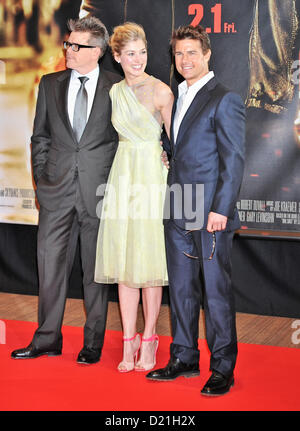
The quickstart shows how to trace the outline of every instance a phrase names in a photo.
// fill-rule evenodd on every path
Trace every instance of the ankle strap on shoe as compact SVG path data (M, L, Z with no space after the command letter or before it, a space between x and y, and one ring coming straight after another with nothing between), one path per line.
M136 333L133 337L129 338L123 337L123 341L130 341L134 340L137 336L138 335L140 334Z
M156 340L160 339L159 338L157 334L152 335L151 337L147 338L142 337L142 341L145 342L150 342Z

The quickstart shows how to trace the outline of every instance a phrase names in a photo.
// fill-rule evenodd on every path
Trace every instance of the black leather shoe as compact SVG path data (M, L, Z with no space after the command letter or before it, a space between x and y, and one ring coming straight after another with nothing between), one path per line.
M82 364L87 364L85 365L93 364L99 362L101 354L101 349L95 349L84 346L82 350L79 352L77 360L77 363Z
M227 377L216 371L213 371L210 377L203 388L201 392L202 395L211 396L223 395L227 393L233 385L234 383L234 378L233 373L231 376Z
M61 355L61 349L40 349L34 348L31 343L28 347L21 349L16 350L11 353L11 358L16 359L31 359L39 357L44 355L51 356L56 356Z
M199 364L186 364L181 362L178 358L174 357L169 360L169 362L165 368L160 369L152 371L146 375L147 379L159 381L171 381L181 376L188 377L192 377L199 376L200 373L199 368Z

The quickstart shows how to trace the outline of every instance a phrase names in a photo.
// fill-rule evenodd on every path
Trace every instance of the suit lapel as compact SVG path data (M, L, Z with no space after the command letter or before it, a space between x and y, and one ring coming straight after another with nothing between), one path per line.
M62 74L57 78L57 84L55 88L55 93L56 101L58 112L62 119L72 138L76 143L76 139L69 119L68 110L68 91L70 80L71 72L70 68Z
M103 101L103 92L105 88L106 87L111 85L106 76L105 72L101 70L99 74L93 102L91 110L86 126L82 135L81 139L81 141L88 132L92 128L96 120L97 122L103 111L107 109L107 106L104 106Z
M58 77L57 81L57 85L55 89L56 102L58 109L58 111L61 117L73 140L77 145L77 141L72 128L69 118L68 111L68 91L70 80L71 72L68 68L63 74ZM87 124L80 140L80 142L93 126L94 122L100 117L103 110L107 109L107 106L103 106L103 97L102 97L105 87L110 87L110 82L106 76L105 71L101 71L99 74L98 80L96 88L92 107Z
M210 91L216 86L217 82L216 78L212 78L205 86L200 89L194 98L183 118L179 128L176 142L175 149L176 149L186 130L188 130L195 117L199 114L211 98L211 94Z
M171 148L173 154L174 152L174 145L175 147L174 140L174 135L173 126L176 109L177 104L178 96L177 96L174 101L173 104L171 118L170 136Z

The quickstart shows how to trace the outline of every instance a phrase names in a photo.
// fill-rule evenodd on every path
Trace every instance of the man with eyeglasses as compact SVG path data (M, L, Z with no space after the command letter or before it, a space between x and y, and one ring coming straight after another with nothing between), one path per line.
M94 282L95 255L99 221L96 210L99 199L96 193L98 186L106 184L110 169L117 147L117 135L111 123L111 107L109 92L112 85L120 80L119 76L106 71L97 63L105 52L109 37L106 29L100 20L94 17L87 17L75 21L69 20L70 37L64 44L67 70L54 73L43 76L40 82L33 133L31 140L33 173L36 186L37 199L40 207L39 218L37 252L38 256L39 288L38 327L29 346L12 352L12 358L19 359L36 358L43 355L53 356L60 355L62 351L62 335L61 330L69 278L75 255L77 243L79 239L83 276L84 299L86 314L86 321L84 329L84 345L77 358L77 363L90 364L100 361L106 324L109 287Z

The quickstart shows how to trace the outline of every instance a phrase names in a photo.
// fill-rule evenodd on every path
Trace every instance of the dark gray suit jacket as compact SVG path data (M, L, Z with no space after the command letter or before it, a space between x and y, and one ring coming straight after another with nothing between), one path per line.
M109 90L114 83L120 81L121 77L115 74L105 71L101 68L94 98L92 109L84 132L79 142L77 142L70 123L67 110L67 96L71 70L48 74L43 76L40 82L33 133L31 138L33 175L37 188L37 198L40 205L51 211L59 208L74 178L74 172L77 166L79 183L86 208L90 215L96 217L96 207L99 199L96 195L97 186L106 183L114 156L117 149L117 134L111 123L111 103L109 95Z

